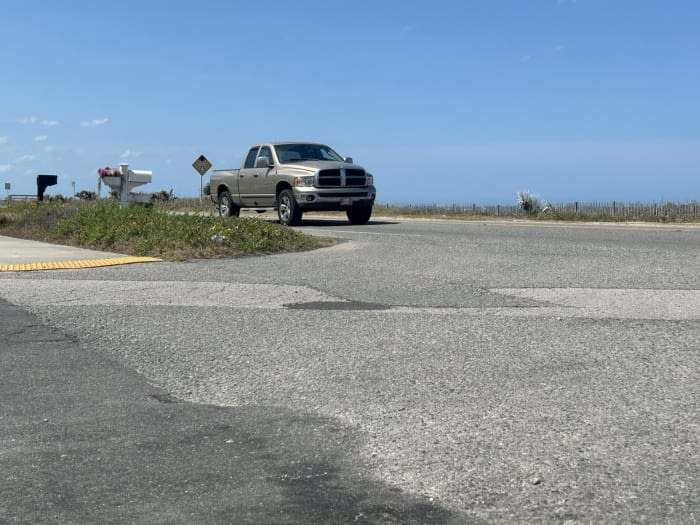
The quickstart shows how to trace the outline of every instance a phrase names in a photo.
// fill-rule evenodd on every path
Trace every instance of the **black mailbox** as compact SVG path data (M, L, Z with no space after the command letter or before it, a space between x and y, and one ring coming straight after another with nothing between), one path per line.
M45 190L48 186L52 186L57 184L57 175L37 175L37 197L38 201L42 201Z

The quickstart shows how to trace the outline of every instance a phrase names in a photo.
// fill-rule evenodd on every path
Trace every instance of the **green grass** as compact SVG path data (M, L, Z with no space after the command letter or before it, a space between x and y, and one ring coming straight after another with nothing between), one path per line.
M12 204L0 209L0 234L132 255L161 257L170 260L229 257L310 250L330 245L332 241L306 235L287 227L254 218L224 218L194 214L173 214L154 207L132 205L122 208L111 202L80 202L70 201L65 203L37 202Z

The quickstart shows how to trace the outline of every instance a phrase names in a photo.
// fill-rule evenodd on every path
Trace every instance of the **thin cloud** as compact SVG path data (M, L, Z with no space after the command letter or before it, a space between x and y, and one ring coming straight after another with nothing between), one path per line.
M49 145L51 146L46 146L45 151L50 153L51 152L57 151L59 149L55 146L53 146Z
M43 142L47 140L49 136L45 135L37 135L39 136L35 136L33 140L36 142Z
M126 149L120 156L121 159L137 158L142 154L139 152L133 151L129 149Z
M93 127L105 125L108 123L109 119L108 118L104 118L102 119L96 119L84 121L83 120L80 124L81 127Z
M7 136L0 136L0 144L7 144L9 139Z
M27 154L20 157L15 160L15 163L30 161L32 161L36 159L36 155L31 154Z
M28 116L22 118L17 121L23 125L31 125L39 123L40 125L49 127L56 126L60 123L56 120L42 119L41 120L35 116Z
M12 165L8 164L0 164L0 173L5 173L9 171L12 167Z
M539 49L535 55L531 54L525 54L520 57L520 63L524 64L532 62L535 60L539 63L544 59L545 60L555 55L561 54L565 50L565 46L559 44L552 47L549 47L545 49Z

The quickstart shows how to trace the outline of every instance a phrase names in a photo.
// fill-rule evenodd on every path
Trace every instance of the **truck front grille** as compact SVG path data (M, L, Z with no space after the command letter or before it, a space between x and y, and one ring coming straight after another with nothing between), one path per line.
M318 186L323 187L341 186L341 170L337 169L330 169L328 170L321 170L318 175Z
M344 186L361 187L366 186L366 179L364 170L356 169L328 169L326 170L321 170L318 174L318 187L339 187Z
M366 186L366 181L365 174L364 170L353 169L345 170L346 174L346 186Z

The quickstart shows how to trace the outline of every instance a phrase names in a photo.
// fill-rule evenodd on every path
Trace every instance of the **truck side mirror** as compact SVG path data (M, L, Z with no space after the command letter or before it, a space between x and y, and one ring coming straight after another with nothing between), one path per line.
M256 160L255 167L256 168L267 168L272 167L272 165L269 158L265 156L261 156Z
M344 159L346 163L348 163L352 164L353 162L353 158L351 157L345 157L345 159Z

